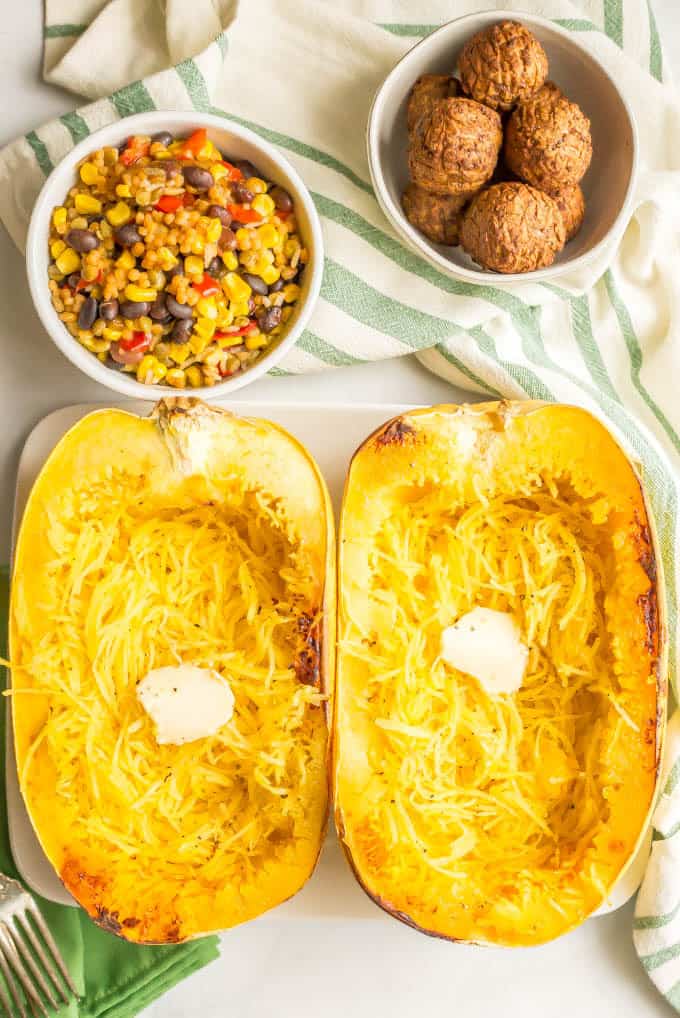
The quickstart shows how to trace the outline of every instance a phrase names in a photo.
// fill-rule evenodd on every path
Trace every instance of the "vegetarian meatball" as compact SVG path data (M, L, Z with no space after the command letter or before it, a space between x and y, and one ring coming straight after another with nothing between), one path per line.
M571 240L578 232L582 224L585 213L585 203L583 193L579 185L568 185L550 192L550 196L554 199L561 213L565 225L567 242Z
M493 25L479 32L466 43L459 58L459 69L463 91L477 101L497 110L509 110L517 102L532 96L543 84L548 74L548 61L544 49L531 32L518 22L508 20Z
M455 97L458 92L457 80L449 75L437 74L424 74L419 77L412 86L407 107L407 128L411 132L423 114L429 111L433 101L445 98Z
M414 183L436 194L470 195L483 186L493 173L502 142L502 129L499 115L485 106L468 99L448 98L433 101L430 109L417 123L410 137L409 154L410 175Z
M592 155L592 145L589 121L578 105L569 100L553 85L550 89L543 89L534 97L518 105L510 117L506 129L504 155L509 168L521 178L534 186L550 191L564 186L578 184L589 166Z
M406 189L402 198L402 204L408 221L434 243L445 245L457 245L462 211L467 199L465 195L436 195L412 183Z
M566 234L565 225L556 202L547 194L521 182L509 182L493 185L474 198L464 215L460 231L460 242L464 250L482 267L502 273L519 273L532 271L550 265L565 243Z

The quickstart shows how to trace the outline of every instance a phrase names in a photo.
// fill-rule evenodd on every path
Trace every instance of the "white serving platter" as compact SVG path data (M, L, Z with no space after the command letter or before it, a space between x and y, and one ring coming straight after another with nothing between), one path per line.
M316 459L328 485L337 518L346 472L352 455L361 442L374 430L391 417L412 408L405 405L331 405L234 402L221 404L242 415L267 418L283 426L304 444ZM387 919L386 914L369 900L355 880L344 857L335 833L331 827L313 877L294 898L267 914L266 918L279 920L324 919ZM12 854L21 876L32 889L49 900L68 905L77 904L64 887L40 847L24 805L19 788L8 707L6 755L6 777L9 831ZM107 404L79 404L54 411L42 420L28 436L19 461L15 499L13 531L15 537L32 486L48 455L67 430L86 414ZM642 879L651 844L651 829L634 862L612 892L608 901L595 915L608 913L620 907L635 893ZM128 401L115 405L142 414L150 412L151 403Z

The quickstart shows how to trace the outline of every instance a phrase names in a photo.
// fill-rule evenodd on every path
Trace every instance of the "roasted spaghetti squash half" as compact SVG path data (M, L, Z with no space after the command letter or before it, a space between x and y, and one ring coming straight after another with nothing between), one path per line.
M452 939L509 946L539 944L568 931L599 907L634 854L647 825L655 794L665 713L665 674L661 582L649 517L636 471L606 429L586 411L568 406L502 403L418 410L383 426L356 453L348 475L339 529L339 630L333 774L337 828L358 880L378 904L398 918L430 934Z
M333 668L334 540L332 514L325 485L310 455L288 434L270 422L240 418L192 399L163 400L146 420L120 410L100 410L85 417L59 442L36 482L23 518L16 548L11 601L12 712L20 786L39 840L66 887L99 924L131 941L176 942L247 921L295 894L314 870L326 826L328 711ZM198 709L207 684L209 702L231 704L232 716L224 725ZM199 685L158 689L168 675L188 676ZM143 702L138 688L152 672L157 681ZM166 714L162 738L159 718L145 708L149 701Z

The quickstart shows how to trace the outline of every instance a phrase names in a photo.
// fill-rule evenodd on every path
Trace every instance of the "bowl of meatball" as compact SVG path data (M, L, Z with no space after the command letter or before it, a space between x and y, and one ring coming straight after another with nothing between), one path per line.
M617 242L631 214L637 170L638 150L636 125L627 100L601 64L569 32L543 18L513 12L493 11L461 17L439 28L409 51L389 74L375 96L367 127L368 160L376 197L395 230L410 247L451 278L473 283L543 281L580 269Z

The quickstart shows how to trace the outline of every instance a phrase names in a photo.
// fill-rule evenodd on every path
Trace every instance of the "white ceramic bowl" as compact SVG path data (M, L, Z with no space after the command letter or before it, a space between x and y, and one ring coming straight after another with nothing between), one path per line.
M495 10L461 17L439 28L412 48L392 70L376 94L369 117L367 133L368 160L374 189L381 207L404 242L447 276L473 283L499 285L521 281L544 281L580 268L596 256L624 226L630 214L637 171L637 132L632 112L626 100L602 65L568 32L545 19L516 11ZM524 274L501 274L483 270L459 247L447 247L431 243L407 221L401 206L401 196L408 182L406 106L411 85L423 73L452 73L456 67L458 56L465 42L479 30L504 19L518 20L533 32L545 49L549 60L549 78L557 83L569 98L579 104L591 121L594 157L582 183L587 210L581 230L557 257L552 266Z
M132 134L150 135L166 129L174 135L185 136L198 128L206 128L209 136L222 151L236 159L250 160L271 180L285 188L294 200L299 230L310 255L301 283L302 293L284 333L265 353L243 372L214 386L183 390L188 394L209 398L223 397L257 379L279 362L298 339L308 321L319 292L323 268L323 243L320 222L309 192L292 166L275 148L250 131L215 115L185 112L159 111L136 115L120 120L95 132L73 148L48 177L35 204L28 232L26 257L29 286L39 316L51 338L68 359L86 374L110 389L130 397L152 400L168 394L178 395L181 390L161 385L148 386L137 382L134 376L108 368L72 337L60 320L52 304L48 286L49 253L48 248L49 223L53 208L61 203L75 180L76 165L87 154L105 145L116 146Z

